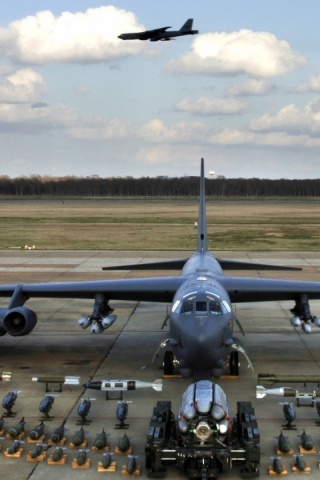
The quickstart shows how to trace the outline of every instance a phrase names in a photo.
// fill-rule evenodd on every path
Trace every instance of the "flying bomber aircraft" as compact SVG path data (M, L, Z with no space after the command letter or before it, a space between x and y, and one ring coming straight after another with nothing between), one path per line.
M167 29L172 27L168 26L142 32L130 33L123 33L117 37L123 40L149 40L154 42L157 41L170 41L172 37L177 37L187 35L191 35L198 34L198 30L192 30L193 19L188 19L181 28L180 30L174 31L167 31Z
M172 303L169 318L169 332L166 344L172 350L167 350L165 357L165 367L168 373L177 362L181 375L198 379L206 379L211 376L218 377L223 373L226 362L231 356L232 373L236 374L238 352L242 350L233 334L233 325L237 320L231 304L237 303L292 300L293 304L291 324L295 327L301 327L305 333L310 333L312 323L320 327L320 319L310 314L309 299L320 299L320 282L316 282L225 276L223 270L291 270L292 268L220 259L208 251L205 193L204 159L201 159L199 213L197 239L197 250L188 258L145 264L105 267L106 270L133 270L176 269L181 270L180 275L172 276L93 281L48 283L27 283L0 285L0 297L11 297L7 307L0 309L0 335L9 334L15 336L23 336L29 334L37 324L37 314L24 304L30 297L45 298L57 298L92 299L94 302L92 314L78 320L81 328L90 328L91 333L101 333L117 320L109 303L112 300Z

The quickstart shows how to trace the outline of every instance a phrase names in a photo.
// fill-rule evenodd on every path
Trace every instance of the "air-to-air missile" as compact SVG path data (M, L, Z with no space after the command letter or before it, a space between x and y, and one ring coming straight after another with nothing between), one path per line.
M135 472L137 468L137 464L136 459L137 457L132 455L128 455L127 468L128 473L131 475Z
M8 447L7 452L9 455L13 455L13 454L17 453L20 447L21 442L18 440L16 440Z
M163 384L161 379L156 380L153 382L147 382L136 380L118 380L111 380L89 381L82 385L85 388L93 389L108 392L114 392L118 391L120 392L145 388L152 388L157 391L162 391Z
M295 420L296 416L295 412L293 408L293 404L292 403L284 402L279 404L283 405L283 411L285 419L287 420L287 424L283 426L286 429L296 429L294 425L292 425L292 422Z
M118 404L116 412L117 419L118 419L120 423L115 426L116 429L127 429L129 426L129 424L126 424L125 421L127 417L128 411L128 402L124 401L119 401Z
M297 390L290 387L282 387L267 389L260 385L256 386L256 398L260 399L265 397L266 395L270 395L286 397L295 397L296 399L297 406L312 406L315 398L320 397L320 390L316 389L308 391L306 390Z
M59 443L62 439L64 435L65 427L66 420L64 420L61 425L54 430L50 438L53 443Z
M304 450L309 451L313 449L314 447L314 443L312 439L311 435L306 434L305 430L302 431L304 432L300 435L301 441L301 445Z
M76 376L35 376L31 378L33 382L44 383L46 384L46 392L50 391L49 390L48 385L52 383L57 384L61 385L60 386L58 391L61 392L62 390L62 384L67 385L79 385L80 383L80 377Z
M79 450L79 452L76 458L76 462L78 466L81 466L85 464L87 460L87 451L82 449L83 450Z
M17 392L15 391L10 391L12 392L8 392L3 399L2 403L2 407L8 412L4 414L4 415L8 417L14 415L15 415L15 413L11 411L13 407L17 398Z
M41 420L41 422L30 431L29 436L32 440L36 440L40 439L43 435L45 426L43 422L43 420Z
M104 430L104 428L103 427L102 432L96 434L96 438L94 442L94 447L98 449L99 450L101 450L105 448L107 444L107 435Z
M52 408L55 398L53 395L46 395L41 401L39 405L39 411L44 414L44 418L45 420L49 420L50 418L49 412Z
M61 447L56 447L56 448L52 454L51 458L53 460L51 461L57 462L61 460L63 456L64 449Z
M275 473L280 474L282 473L283 469L282 458L279 456L274 456L276 457L272 457L272 468Z
M34 459L38 457L43 453L44 449L44 445L40 444L37 444L30 452L30 457Z
M86 419L86 418L89 413L91 406L91 400L87 398L82 398L78 407L77 412L78 414L81 418L82 419L80 423L79 421L79 424L87 424L91 422Z
M112 462L112 453L106 452L108 453L104 453L102 456L101 464L104 469L105 469L109 468Z
M82 425L81 428L81 429L77 431L73 434L71 442L73 443L73 445L78 447L84 443L85 439L85 433Z
M16 424L9 429L8 434L10 437L15 438L17 437L24 432L24 428L25 424L24 417L22 417L19 423Z
M119 438L117 446L119 450L119 451L123 453L128 451L130 447L130 440L126 434L126 433L121 437Z
M286 454L290 452L291 450L291 446L288 437L283 435L282 430L278 438L278 448L280 452Z

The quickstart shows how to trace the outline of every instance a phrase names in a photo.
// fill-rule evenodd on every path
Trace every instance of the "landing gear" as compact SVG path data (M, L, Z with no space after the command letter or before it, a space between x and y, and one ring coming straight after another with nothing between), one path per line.
M171 350L167 350L164 355L163 370L164 368L164 375L171 375L173 374L174 366L174 361L173 363L174 358L173 353Z
M233 376L239 376L239 355L237 351L232 351L230 354L229 366L230 370L230 375Z

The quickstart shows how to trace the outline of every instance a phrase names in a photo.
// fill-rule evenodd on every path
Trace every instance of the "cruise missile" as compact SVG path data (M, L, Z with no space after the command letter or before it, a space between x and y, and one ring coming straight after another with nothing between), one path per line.
M33 382L44 383L56 383L68 385L79 385L80 383L80 377L78 376L36 376L31 378Z
M259 399L263 398L267 395L271 395L285 397L295 397L297 402L297 406L308 405L313 405L313 400L318 397L320 397L320 390L318 389L308 391L304 390L300 391L289 387L281 387L269 389L263 388L265 387L258 385L260 386L256 386L256 398Z
M281 387L277 388L267 389L262 386L258 385L257 387L256 385L256 398L259 399L263 398L267 395L271 395L285 397L295 397L296 395L296 390L293 389L289 387Z
M320 384L320 375L280 375L265 373L258 373L258 383L261 384L286 383L304 383L302 384L313 383Z
M294 389L290 387L282 387L267 389L262 386L256 386L256 398L263 398L267 395L270 395L286 397L294 397L301 400L311 400L315 398L320 397L320 390L313 390L307 391L303 390L301 391Z
M92 389L99 390L109 392L116 391L120 391L120 392L124 391L135 390L145 388L152 388L157 391L162 391L162 379L158 379L153 382L147 382L136 380L112 380L90 381L86 382L82 387Z

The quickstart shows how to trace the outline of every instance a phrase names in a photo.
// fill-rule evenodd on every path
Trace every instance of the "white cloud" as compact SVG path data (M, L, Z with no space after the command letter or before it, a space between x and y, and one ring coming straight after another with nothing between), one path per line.
M114 119L110 121L106 121L100 118L96 118L91 121L83 120L78 122L77 125L74 125L70 128L68 128L67 133L69 137L85 140L102 140L127 138L133 135L133 128L130 122L124 120Z
M318 76L311 76L308 81L300 84L296 86L293 90L294 93L301 93L316 92L320 92L320 75L316 75Z
M32 102L39 100L47 90L47 86L40 74L30 69L22 69L5 76L0 77L0 103L9 103Z
M247 81L240 83L235 84L228 88L226 91L227 94L233 96L255 96L266 95L275 91L276 87L264 79L259 78L249 78Z
M304 58L292 50L288 42L277 39L275 35L268 32L254 32L250 30L241 30L233 33L209 33L197 36L192 45L192 51L184 54L179 58L168 63L167 68L170 72L198 74L217 76L231 76L243 74L258 78L270 78L285 74L292 70L305 64Z
M318 97L301 109L292 104L287 105L274 114L267 113L255 119L250 122L250 128L255 131L266 132L274 132L279 131L286 132L291 135L308 135L311 137L320 136L320 98Z
M33 16L28 16L10 23L7 27L0 28L0 54L22 63L41 64L46 64L54 62L86 63L95 62L107 62L123 56L139 54L143 49L143 42L125 42L117 38L119 34L128 31L144 30L143 26L139 25L134 15L130 12L110 6L103 6L98 8L90 8L84 12L71 13L65 12L56 17L48 10L39 12Z
M202 97L196 100L188 99L184 99L177 102L175 106L175 110L190 113L194 115L202 116L219 115L233 115L238 114L243 112L248 109L248 104L240 100L232 98L216 98Z

